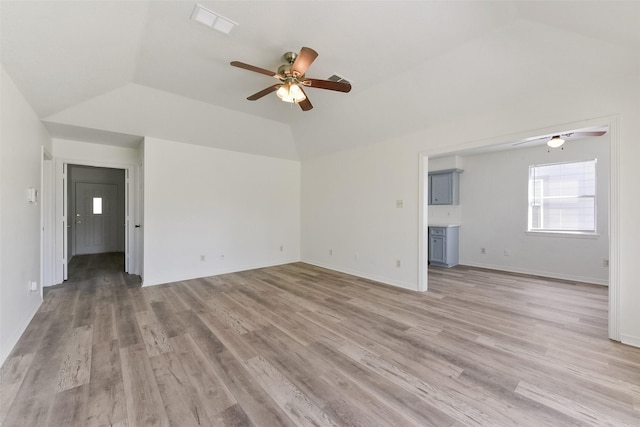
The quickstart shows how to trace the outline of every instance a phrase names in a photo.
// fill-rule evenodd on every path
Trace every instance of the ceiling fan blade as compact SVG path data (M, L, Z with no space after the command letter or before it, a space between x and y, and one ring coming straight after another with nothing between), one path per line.
M522 141L517 142L510 144L513 146L515 146L523 144L532 143L538 141L544 140L548 140L552 137L540 137L538 138L526 139Z
M319 54L314 50L307 47L302 47L301 51L296 58L291 68L292 74L297 77L304 75L306 71L311 64L316 58Z
M305 99L305 100L298 103L298 104L304 112L305 111L311 110L313 107L308 98Z
M313 107L307 95L302 88L301 86L300 89L304 94L306 98L302 101L298 102L298 104L304 112L312 109Z
M596 136L600 136L604 135L607 131L586 131L582 132L580 130L579 132L575 132L568 134L568 136L573 137L579 137Z
M571 139L588 137L592 136L596 137L601 136L607 133L606 129L601 131L581 131L555 134L562 138L570 140ZM543 140L547 141L556 135L549 135L541 137L530 138L511 144L513 146L530 143Z
M272 77L281 78L277 73L258 67L252 65L237 61L233 61L229 63L232 66L245 69L251 71L270 76Z
M332 90L346 93L351 91L351 84L344 82L336 82L328 80L324 80L308 78L301 83L305 86L316 88Z
M248 97L247 96L247 100L254 101L277 90L281 85L279 84L274 84L276 85L271 86L260 91Z

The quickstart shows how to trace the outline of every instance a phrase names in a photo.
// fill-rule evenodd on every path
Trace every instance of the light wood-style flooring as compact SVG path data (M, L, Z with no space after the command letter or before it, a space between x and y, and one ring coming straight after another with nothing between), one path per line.
M470 425L505 426L640 425L640 350L607 340L607 288L461 267L449 269L430 268L428 293L416 293L301 263L141 288L133 276L125 275L116 255L76 259L78 269L67 283L48 289L41 308L2 368L0 387L0 421L6 426L386 426L429 426Z

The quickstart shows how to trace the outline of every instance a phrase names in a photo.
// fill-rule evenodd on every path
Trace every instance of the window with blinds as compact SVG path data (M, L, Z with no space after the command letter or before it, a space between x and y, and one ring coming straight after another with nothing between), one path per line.
M566 232L571 233L596 233L596 167L597 159L585 161L529 166L529 188L528 231Z

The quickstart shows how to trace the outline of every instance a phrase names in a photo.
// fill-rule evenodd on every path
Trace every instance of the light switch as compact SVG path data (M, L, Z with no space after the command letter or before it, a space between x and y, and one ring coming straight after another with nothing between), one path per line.
M38 193L36 189L32 187L29 187L27 193L27 201L30 203L37 203L37 197Z

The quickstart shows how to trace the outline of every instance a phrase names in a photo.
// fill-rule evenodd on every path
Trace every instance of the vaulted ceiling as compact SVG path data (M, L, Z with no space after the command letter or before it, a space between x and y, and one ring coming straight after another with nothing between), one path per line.
M569 85L584 85L640 71L640 2L438 1L201 1L202 5L240 24L225 36L190 19L195 1L1 1L1 58L3 66L54 137L130 146L142 135L285 158L298 159L386 139L399 132L411 132L473 112L490 103L504 104ZM306 90L315 108L306 113L271 94L253 103L245 97L277 82L271 77L228 66L230 61L237 60L275 71L286 51L299 51L302 46L310 46L320 54L306 74L323 80L336 73L351 81L354 89L348 94L311 89Z

